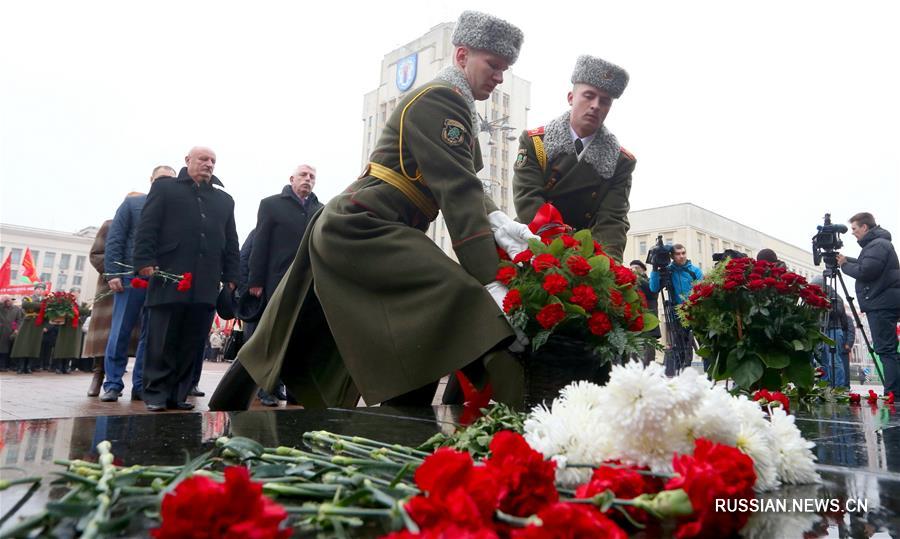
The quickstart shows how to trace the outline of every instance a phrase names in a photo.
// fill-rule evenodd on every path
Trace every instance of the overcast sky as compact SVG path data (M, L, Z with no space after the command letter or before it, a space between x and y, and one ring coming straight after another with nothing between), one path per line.
M540 126L563 112L572 67L577 54L599 55L628 69L632 81L607 118L607 125L638 159L631 199L634 210L689 201L805 248L826 210L841 222L857 211L871 211L885 228L900 235L900 57L900 9L895 2L768 1L539 3L498 1L483 4L389 0L362 4L343 2L5 2L0 9L0 178L2 222L71 231L110 219L127 191L147 189L150 170L159 163L180 167L191 145L209 145L219 154L216 172L236 201L236 218L241 238L254 226L259 199L281 190L295 165L308 161L318 167L317 193L324 201L347 186L360 172L362 96L377 86L382 56L440 23L454 20L463 9L485 10L509 20L524 30L525 42L513 72L533 83L528 127ZM859 252L849 234L847 254Z

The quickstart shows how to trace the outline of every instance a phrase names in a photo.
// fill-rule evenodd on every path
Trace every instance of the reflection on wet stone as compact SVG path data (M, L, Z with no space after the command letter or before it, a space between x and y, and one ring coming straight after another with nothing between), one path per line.
M431 408L379 408L258 411L92 417L50 420L0 422L0 463L24 469L28 475L45 475L61 469L51 463L55 459L97 460L95 445L105 439L111 441L117 464L183 464L186 453L195 456L211 448L220 436L246 436L268 446L300 446L303 432L321 430L413 446L422 443L438 431L450 432L461 411L457 407L438 406ZM820 500L840 500L839 509L754 513L743 535L753 538L826 536L837 537L900 537L900 419L893 407L853 406L839 404L795 409L796 423L804 436L817 444L816 453L823 484L788 487L761 495L759 500ZM38 512L48 500L59 498L65 490L45 484L19 514L23 516ZM0 514L7 510L24 494L24 488L14 487L0 496ZM845 500L865 500L867 511L846 511ZM371 530L357 536L373 536Z

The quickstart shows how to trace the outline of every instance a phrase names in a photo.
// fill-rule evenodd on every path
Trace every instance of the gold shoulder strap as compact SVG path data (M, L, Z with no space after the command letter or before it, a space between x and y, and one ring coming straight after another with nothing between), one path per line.
M404 177L412 181L416 181L420 179L422 175L420 171L416 171L416 176L410 176L405 169L402 146L403 148L403 129L405 113L412 104L420 97L429 91L437 87L436 84L423 89L408 102L401 111L399 131L399 158L401 171Z
M546 171L547 158L542 139L538 134L532 137L534 145L537 158L542 171Z

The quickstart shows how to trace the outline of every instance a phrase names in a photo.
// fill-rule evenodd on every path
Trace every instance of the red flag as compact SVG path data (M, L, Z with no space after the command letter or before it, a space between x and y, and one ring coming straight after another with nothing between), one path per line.
M4 288L10 286L11 272L11 254L7 256L5 261L0 269L0 288Z
M22 268L23 270L22 275L28 278L32 282L40 282L36 269L34 261L29 248L26 249L24 256L22 260Z

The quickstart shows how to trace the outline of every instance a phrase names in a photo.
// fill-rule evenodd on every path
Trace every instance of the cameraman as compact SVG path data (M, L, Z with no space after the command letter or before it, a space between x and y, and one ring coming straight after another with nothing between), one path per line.
M862 249L858 258L854 258L837 255L837 262L843 272L856 280L855 288L860 304L860 310L867 314L875 351L879 355L884 368L884 395L891 391L900 396L900 355L897 350L898 346L896 326L900 316L900 265L897 254L891 242L891 234L876 224L873 216L869 213L863 212L850 217L851 230Z
M672 262L666 267L673 285L674 295L671 299L673 306L677 306L687 299L695 282L703 278L702 271L693 265L687 258L685 246L681 244L675 244L672 248ZM666 374L673 375L690 365L693 357L692 349L693 338L690 330L677 323L671 329L671 334L677 343L667 343L667 348L672 349L674 344L678 344L678 348L682 352L681 357L674 358L674 362L668 359L673 355L667 349ZM650 272L649 285L650 291L655 294L661 291L662 285L659 272L655 269ZM704 371L709 367L704 359Z

